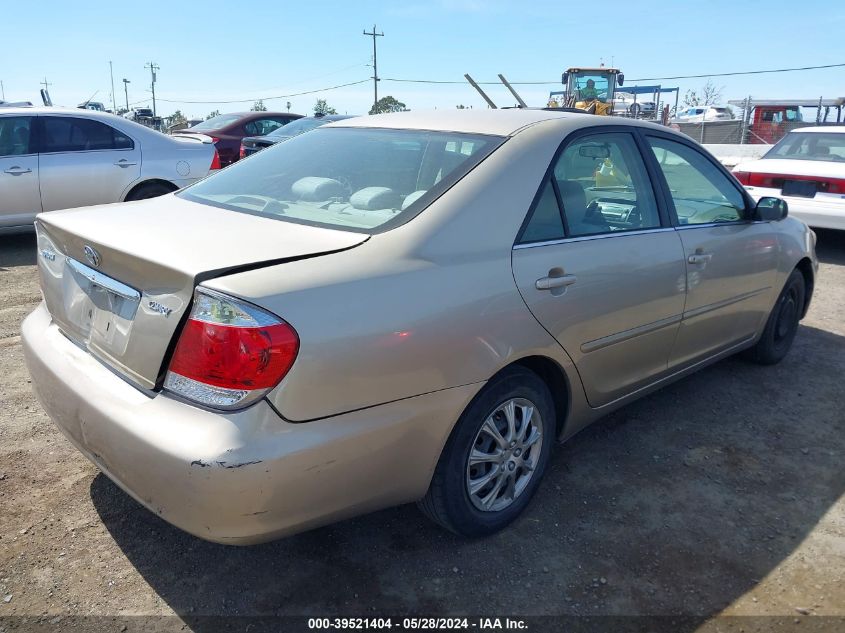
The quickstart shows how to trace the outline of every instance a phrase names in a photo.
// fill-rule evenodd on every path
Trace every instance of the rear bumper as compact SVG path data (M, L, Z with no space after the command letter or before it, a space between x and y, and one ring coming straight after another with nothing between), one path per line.
M789 215L804 222L811 227L841 230L845 230L845 197L829 194L819 194L814 198L809 198L790 196L783 196L779 189L759 187L746 187L749 193L756 199L767 196L779 197L787 202L789 209Z
M424 495L437 460L451 428L480 385L473 385L446 390L313 422L292 424L281 419L264 400L242 412L223 414L195 408L163 394L148 395L131 386L69 340L55 327L43 303L23 323L22 340L33 387L49 416L76 447L131 496L170 523L203 539L230 544L247 544L269 540L365 512L418 499Z

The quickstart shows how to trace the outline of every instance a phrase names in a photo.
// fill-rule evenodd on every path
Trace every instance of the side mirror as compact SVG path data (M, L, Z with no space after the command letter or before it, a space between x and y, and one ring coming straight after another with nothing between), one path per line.
M562 84L565 85L567 84L569 76L569 74L568 72L564 72L562 75Z
M617 83L620 87L624 85L624 74L622 73L618 73L617 76Z
M779 221L787 217L788 213L788 207L787 202L779 198L773 197L763 197L758 202L754 210L754 220L767 222L774 221Z

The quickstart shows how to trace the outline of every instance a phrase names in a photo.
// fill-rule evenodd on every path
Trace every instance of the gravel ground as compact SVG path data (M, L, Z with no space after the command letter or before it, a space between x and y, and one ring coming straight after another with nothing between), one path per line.
M411 506L387 510L265 545L239 549L207 543L171 527L133 501L83 458L51 424L32 394L19 340L19 322L39 301L33 237L0 237L0 631L7 616L39 616L55 625L70 616L179 615L180 626L204 629L202 615L422 615L447 614L690 615L695 623L678 629L693 630L715 615L783 616L770 622L808 627L822 621L845 631L845 388L845 233L819 232L820 271L814 301L787 359L776 367L761 367L731 358L608 416L557 450L543 486L525 516L504 532L483 540L467 541L436 528Z

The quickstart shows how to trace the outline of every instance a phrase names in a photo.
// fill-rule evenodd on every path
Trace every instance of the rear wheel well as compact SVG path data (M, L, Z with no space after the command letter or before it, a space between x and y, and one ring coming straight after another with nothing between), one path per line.
M550 391L554 405L556 417L557 435L559 436L563 429L569 412L570 392L569 383L565 373L559 364L547 357L541 356L529 356L518 360L507 367L518 365L530 370L539 376L544 382Z
M805 287L805 293L804 304L801 316L803 318L808 311L814 288L814 274L812 264L809 258L805 257L796 265L796 269L800 271L804 277Z
M152 185L159 185L168 188L171 192L175 191L179 188L171 182L163 179L149 179L141 182L132 187L124 196L124 200L129 198L140 189Z

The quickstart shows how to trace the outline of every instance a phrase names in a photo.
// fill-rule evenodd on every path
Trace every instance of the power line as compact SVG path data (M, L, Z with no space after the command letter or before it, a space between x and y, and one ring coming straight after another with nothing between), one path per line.
M774 73L812 70L845 67L845 63L833 64L792 68L732 72L704 74L684 76L661 77L643 78L631 79L631 81L646 81L663 80L686 79L717 77Z
M627 81L646 81L702 78L747 75L802 71L834 68L845 67L845 63L826 65L760 70L702 74L682 76L639 78L630 79ZM381 81L409 83L438 84L465 84L466 80L435 80L421 79L387 78L381 77ZM561 81L511 81L512 85L557 85ZM498 81L479 81L478 84L485 85L500 85Z
M774 69L703 74L682 76L639 78L627 80L630 81L647 81L703 78L803 71L845 67L845 63ZM203 100L165 99L158 97L157 100L171 103L204 104L250 103L260 99L266 101L318 93L360 84L368 82L371 78L361 80L318 89L281 95L230 100ZM385 81L407 83L438 84L466 84L466 80L438 80L379 77L379 81ZM558 85L561 81L510 81L511 85ZM479 85L502 85L497 81L478 81ZM135 103L142 103L149 100L145 99Z
M174 103L199 104L210 104L247 103L259 100L269 101L270 100L286 98L311 94L327 91L360 84L370 81L370 78L357 81L346 83L324 88L283 95L264 97L259 97L248 99L226 100L195 100L173 99L166 99L158 97L159 101Z

